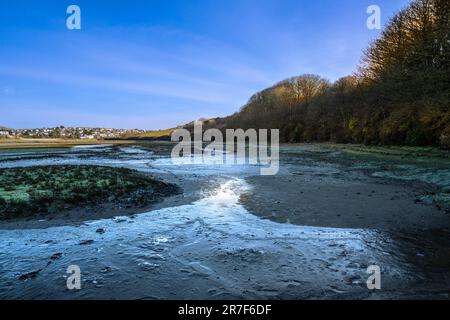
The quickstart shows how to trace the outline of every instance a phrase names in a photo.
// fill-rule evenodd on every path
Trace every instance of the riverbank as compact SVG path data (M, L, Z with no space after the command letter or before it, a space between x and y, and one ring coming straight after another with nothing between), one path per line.
M411 184L389 184L370 179L366 181L349 181L343 177L327 177L308 172L304 173L294 173L276 177L266 176L253 176L245 180L253 186L252 191L242 196L240 201L246 209L260 217L282 223L288 223L307 226L345 228L368 228L380 230L404 229L408 230L415 229L445 228L450 229L450 214L446 211L420 201L421 190Z
M241 196L241 202L247 210L261 217L282 223L288 223L311 226L346 228L368 228L382 230L414 230L450 227L450 161L448 152L431 148L387 147L366 147L357 145L309 144L283 144L280 149L282 154L281 165L285 170L277 176L257 176L247 177L246 181L253 186L252 190Z
M136 141L128 140L108 140L86 139L0 139L0 152L5 151L5 149L18 149L41 148L68 148L79 145L109 145L132 144Z

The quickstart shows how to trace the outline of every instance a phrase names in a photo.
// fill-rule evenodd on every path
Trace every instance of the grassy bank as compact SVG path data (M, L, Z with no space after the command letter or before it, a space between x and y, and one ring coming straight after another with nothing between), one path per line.
M323 143L321 144L283 144L280 148L281 152L288 154L301 154L306 157L316 160L334 163L345 166L350 170L354 170L363 171L369 175L378 178L385 178L414 183L424 183L431 187L429 191L421 197L421 201L427 203L433 203L450 211L450 151L432 147L383 146L368 146L352 144L339 144Z
M143 207L159 200L163 197L171 195L178 192L178 188L174 185L164 183L147 177L136 171L128 169L96 166L53 166L10 168L0 169L0 219L9 219L30 216L37 213L56 213L77 208L81 208L87 205L97 206L106 203L121 207Z

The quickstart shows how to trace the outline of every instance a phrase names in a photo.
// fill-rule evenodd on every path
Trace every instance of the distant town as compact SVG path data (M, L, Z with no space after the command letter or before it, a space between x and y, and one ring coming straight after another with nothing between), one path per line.
M59 127L46 128L24 129L13 129L4 127L0 127L0 138L55 138L78 139L111 139L120 138L132 135L138 135L143 134L147 131L136 129L125 129L103 128L75 127L71 127L57 126Z

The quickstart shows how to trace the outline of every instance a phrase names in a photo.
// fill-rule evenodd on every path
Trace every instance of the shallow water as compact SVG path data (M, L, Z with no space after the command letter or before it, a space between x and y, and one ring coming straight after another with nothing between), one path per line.
M31 230L0 230L0 299L27 298L56 299L90 298L160 299L234 298L257 299L280 298L286 299L363 298L376 298L427 297L448 298L448 287L432 274L423 270L416 260L423 258L421 245L401 237L370 229L344 229L307 227L276 223L256 217L239 204L240 195L252 187L245 182L244 177L258 173L260 169L254 166L175 165L166 157L144 149L129 147L114 149L107 147L102 152L87 150L71 150L62 157L54 158L50 152L46 158L38 159L0 162L0 167L33 165L88 164L123 166L149 172L162 172L185 178L193 178L208 182L219 181L219 185L208 192L199 200L187 205L169 207L130 217L123 217L87 222L79 226L65 226ZM382 292L369 291L366 286L368 265L379 265L382 270ZM69 291L66 287L66 270L69 265L77 265L81 268L82 290ZM335 170L331 165L320 170L331 173ZM85 244L79 244L83 240L94 240ZM35 276L22 276L36 271ZM104 229L105 233L96 233L100 229Z

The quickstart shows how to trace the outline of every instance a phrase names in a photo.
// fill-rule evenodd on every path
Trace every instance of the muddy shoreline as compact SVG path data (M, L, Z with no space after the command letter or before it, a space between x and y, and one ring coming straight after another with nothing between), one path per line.
M293 148L296 153L282 152L280 172L276 177L258 177L259 167L250 166L172 165L168 156L171 147L155 145L142 148L138 146L71 152L57 158L47 157L38 160L4 161L0 166L48 164L101 164L136 169L150 174L162 181L175 184L184 189L182 194L164 199L146 212L124 216L124 211L112 216L89 216L79 221L64 219L57 221L19 223L0 230L0 285L0 298L9 299L303 299L449 299L450 239L445 211L423 201L423 195L430 191L441 192L425 182L430 178L443 186L447 181L447 166L442 164L435 170L427 165L423 170L408 167L401 179L392 179L388 176L397 169L396 165L382 159L383 176L372 176L377 172L365 158L361 161L364 166L339 154L324 152L305 154L301 146ZM379 265L382 271L382 290L374 292L366 289L367 269L371 265ZM82 290L72 291L66 289L67 267L74 264L80 266L82 273Z
M247 177L246 181L253 186L252 190L241 196L240 202L247 210L260 217L281 223L288 223L307 226L344 228L368 228L380 230L411 230L432 229L436 228L450 230L450 212L435 205L423 203L420 199L423 185L414 185L414 183L388 182L383 179L369 179L348 181L338 177L322 177L318 179L310 174L289 174L275 177L267 176L257 176Z

